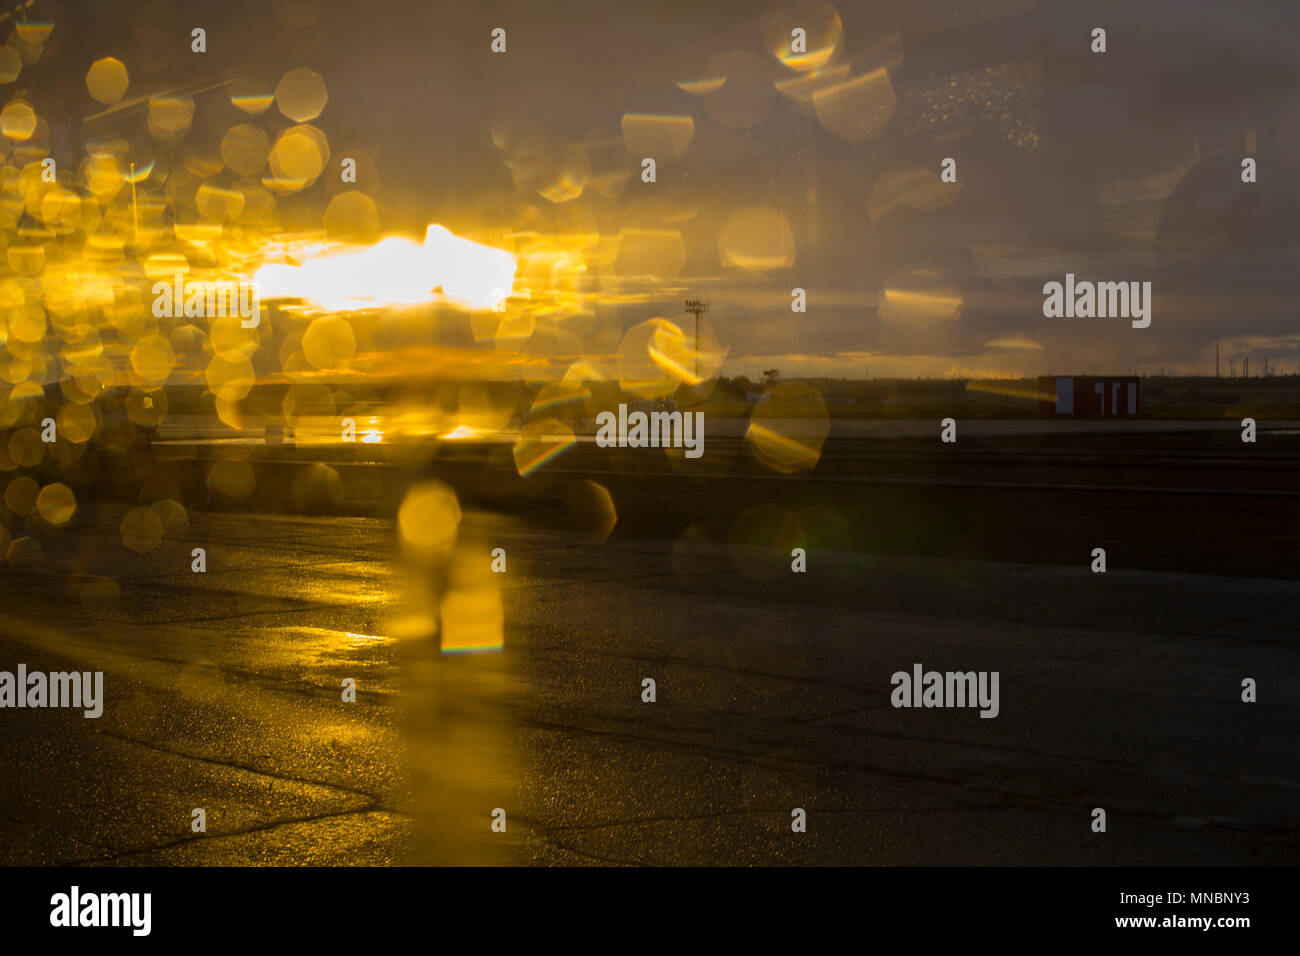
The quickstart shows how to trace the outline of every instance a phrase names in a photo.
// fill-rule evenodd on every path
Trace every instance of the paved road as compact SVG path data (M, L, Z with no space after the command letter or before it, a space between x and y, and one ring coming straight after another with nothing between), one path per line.
M402 571L391 520L223 514L195 516L185 536L141 557L120 547L108 513L47 546L45 569L4 572L0 667L104 669L108 702L100 720L56 710L0 711L0 845L4 863L367 863L416 862L1296 864L1300 773L1300 660L1295 637L1300 590L1289 580L1060 567L810 548L806 574L790 573L788 552L698 526L683 536L615 536L601 543L557 517L546 529L475 511L464 517L458 561L468 566L504 546L509 570L482 586L502 589L505 652L443 657L427 636L397 637L431 585ZM939 670L999 670L1001 715L981 720L973 710L896 710L889 705L890 674L918 662ZM208 547L208 573L189 573L190 547ZM1259 703L1240 702L1240 680L1259 680ZM1108 833L1089 831L1092 808L1108 810ZM207 834L190 832L192 808L207 809ZM790 832L791 809L808 811L808 832ZM507 832L490 832L490 812L506 809ZM340 700L344 677L358 680L357 702ZM657 681L657 702L641 702L642 678Z
M573 496L593 480L609 491L617 506L622 535L671 539L699 525L724 538L748 510L776 506L796 514L816 545L877 554L930 554L975 561L1075 565L1103 546L1120 568L1300 579L1300 434L1262 431L1258 444L1243 444L1236 429L1183 422L1184 430L1170 432L1114 429L1089 434L1057 432L964 435L956 445L942 445L937 438L840 438L827 441L812 472L784 476L756 459L752 443L736 439L712 440L704 458L688 462L657 449L602 449L584 444L566 451L527 478L519 475L509 444L455 442L432 448L338 445L329 449L262 446L251 459L257 487L250 499L235 501L199 494L198 506L284 512L306 508L338 515L392 516L411 482L431 474L452 485L468 507L547 520L573 510ZM193 447L158 448L155 468L182 489L202 488L210 453ZM134 501L140 481L130 474L103 495ZM323 503L321 474L337 482L337 496Z

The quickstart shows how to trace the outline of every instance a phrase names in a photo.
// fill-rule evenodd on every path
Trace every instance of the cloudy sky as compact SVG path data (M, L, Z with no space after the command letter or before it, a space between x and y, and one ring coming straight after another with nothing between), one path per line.
M927 375L1113 371L1212 372L1216 340L1227 363L1245 357L1300 372L1296 217L1300 185L1300 4L1195 1L1051 3L1028 0L894 0L835 4L561 0L526 3L348 2L114 3L72 16L85 26L42 68L67 74L79 59L119 55L147 87L250 76L271 90L284 70L306 65L325 77L330 101L316 121L337 157L345 148L364 155L385 231L420 232L430 221L486 237L526 232L581 248L582 348L595 357L616 347L619 332L658 314L682 321L682 297L707 295L729 375L777 365L789 375ZM1042 284L1070 272L1085 280L1153 282L1153 322L1139 331L1121 319L1047 319L1042 314ZM209 51L201 67L182 53L136 67L142 29L188 32L191 25L209 29ZM806 29L808 55L788 51L790 29ZM1240 182L1246 150L1258 160L1258 183ZM657 182L641 182L640 162L655 154ZM938 181L943 159L956 160L957 184ZM506 29L507 52L492 54L489 33ZM794 287L806 289L807 313L789 309ZM1105 54L1090 51L1095 26L1107 30Z

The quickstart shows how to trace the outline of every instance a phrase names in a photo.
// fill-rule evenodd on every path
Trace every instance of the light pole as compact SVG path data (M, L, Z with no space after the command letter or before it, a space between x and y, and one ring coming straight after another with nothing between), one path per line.
M685 311L695 314L695 374L698 384L700 376L699 371L700 343L701 327L700 323L702 314L709 311L710 307L708 300L700 299L687 299L685 303Z

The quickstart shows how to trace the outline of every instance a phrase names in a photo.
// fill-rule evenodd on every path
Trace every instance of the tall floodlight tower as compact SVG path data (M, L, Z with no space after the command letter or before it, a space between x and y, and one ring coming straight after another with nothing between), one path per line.
M694 314L695 318L695 374L698 385L699 375L699 360L701 345L701 315L709 311L710 307L708 300L700 299L687 299L685 303L685 311Z

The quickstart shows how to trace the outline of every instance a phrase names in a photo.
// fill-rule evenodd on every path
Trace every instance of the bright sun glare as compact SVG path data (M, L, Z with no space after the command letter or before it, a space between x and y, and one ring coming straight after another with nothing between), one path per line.
M487 310L511 295L516 269L515 258L511 253L461 238L439 225L429 225L423 245L400 237L388 237L369 247L309 257L300 264L273 263L262 266L254 275L261 299L300 298L332 311L341 311L416 304L438 300L438 288L442 299L468 309Z

